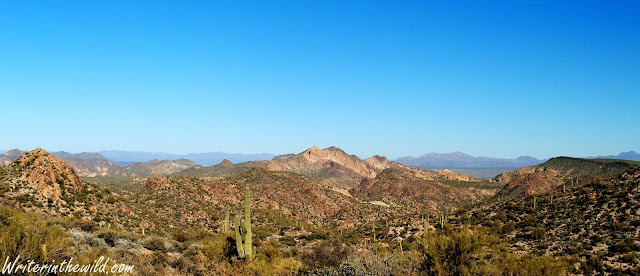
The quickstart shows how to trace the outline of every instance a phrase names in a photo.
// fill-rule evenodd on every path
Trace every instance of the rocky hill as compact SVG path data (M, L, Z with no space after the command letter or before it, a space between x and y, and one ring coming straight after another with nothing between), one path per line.
M168 160L157 160L157 159L150 162L146 162L136 163L123 167L115 173L116 175L133 176L163 175L168 175L176 173L196 166L194 162L186 159Z
M22 156L23 152L17 149L13 149L0 155L0 166L3 166L15 161L16 160L21 156Z
M460 181L479 181L470 177L447 170L434 171L408 166L398 163L388 161L386 157L376 156L363 160L354 155L349 155L339 148L331 147L324 149L319 149L316 145L298 154L278 155L270 161L247 162L234 165L230 162L225 162L209 167L196 167L174 174L195 177L225 177L248 171L252 168L263 168L270 171L283 171L302 174L334 187L345 189L353 188L364 179L374 178L385 169L392 168L405 171L418 177L432 179L444 179Z
M640 201L640 165L632 165L616 174L605 177L597 177L562 187L556 186L546 192L528 196L517 200L496 201L465 212L461 212L456 216L455 223L461 225L474 224L489 227L496 233L508 238L510 247L517 252L535 252L540 255L568 257L571 269L569 273L579 275L638 275L640 271ZM598 163L587 163L583 160L565 160L561 159L554 162L569 161L573 164L585 164L585 167L598 168L595 172L603 172L602 167L619 161L603 160Z
M390 166L389 162L385 159L376 158L376 160L364 161L353 155L349 155L340 149L335 147L331 147L324 149L319 149L316 145L296 155L290 155L275 157L267 166L267 170L293 172L307 175L320 180L328 178L373 178L382 169Z
M254 168L261 168L265 169L270 161L251 161L235 164L225 158L221 163L211 166L207 167L197 166L174 173L173 176L186 176L202 178L207 177L228 177L242 173L246 172Z
M351 192L354 197L369 201L375 201L389 205L417 210L433 212L444 210L450 210L464 205L470 202L476 202L494 195L503 185L487 182L470 182L451 180L444 178L425 177L418 174L413 174L409 171L395 168L388 168L379 173L375 178L369 179L363 179L360 184L353 188Z
M3 181L11 186L10 192L20 195L24 194L29 195L37 195L54 201L58 201L64 193L76 193L84 188L83 183L73 169L67 166L64 161L50 154L42 149L38 148L30 152L25 153L13 163L10 163L5 171L11 172L6 174Z
M146 190L158 197L163 197L170 195L176 200L185 199L184 205L188 206L201 204L218 206L222 209L226 206L234 206L242 203L244 188L248 186L252 192L256 208L269 210L302 220L318 223L328 218L334 217L339 213L343 216L348 212L344 210L351 210L357 207L358 202L352 198L337 192L317 181L302 175L279 171L270 171L254 168L246 172L231 177L215 179L205 179L185 177L148 177L145 183Z
M513 172L503 173L495 177L493 181L506 184L503 189L498 194L502 196L519 195L529 195L548 192L554 188L565 183L574 183L587 182L596 177L608 177L620 173L630 166L639 163L634 161L610 159L586 159L566 157L557 157L539 165L522 168Z

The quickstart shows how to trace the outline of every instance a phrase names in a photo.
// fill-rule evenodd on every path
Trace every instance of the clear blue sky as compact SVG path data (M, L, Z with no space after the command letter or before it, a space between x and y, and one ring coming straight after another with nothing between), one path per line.
M0 103L2 115L1 149L40 147L75 152L113 149L183 153L216 151L247 153L267 152L277 154L301 151L314 144L323 147L334 145L364 158L379 153L392 158L426 153L460 151L474 155L501 157L616 154L622 151L640 150L640 3L636 1L252 1L0 1Z

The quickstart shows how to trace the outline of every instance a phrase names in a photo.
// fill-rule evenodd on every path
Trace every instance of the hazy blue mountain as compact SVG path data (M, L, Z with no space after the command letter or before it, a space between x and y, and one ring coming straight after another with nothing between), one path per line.
M591 158L599 158L618 159L631 160L636 161L640 161L640 154L634 151L629 151L627 152L623 152L617 155L600 156L594 157L588 157Z
M103 156L119 164L123 164L139 162L148 162L157 159L175 160L176 159L187 159L192 161L199 165L206 166L210 166L221 162L226 159L234 163L240 163L250 161L270 160L276 155L263 153L261 154L231 154L220 152L198 153L192 153L183 155L158 152L125 151L118 151L112 150L110 151L100 151L99 153Z
M399 158L394 161L407 165L415 166L419 167L432 169L453 168L515 168L536 165L544 162L546 160L541 160L528 156L522 156L515 159L494 158L486 157L476 157L459 152L447 153L432 153L434 152L417 157L410 156Z

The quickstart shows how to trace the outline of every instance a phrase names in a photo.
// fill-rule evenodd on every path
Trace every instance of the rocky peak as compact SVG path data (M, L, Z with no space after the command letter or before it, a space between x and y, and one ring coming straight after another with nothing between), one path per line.
M366 163L371 166L376 170L377 170L381 171L390 167L391 167L390 163L386 157L376 155L374 156L369 158L365 160L365 164Z
M232 167L235 165L232 162L227 159L225 159L220 163L218 164L222 167Z
M38 193L55 201L59 200L63 191L75 192L83 189L84 185L78 176L72 168L68 167L64 161L42 149L38 148L30 152L25 153L16 161L20 174L19 178L27 184L38 191Z

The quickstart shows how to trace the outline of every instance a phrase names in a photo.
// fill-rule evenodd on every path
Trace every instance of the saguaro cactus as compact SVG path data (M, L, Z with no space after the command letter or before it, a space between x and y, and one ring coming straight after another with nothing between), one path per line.
M444 226L447 222L447 213L446 211L447 210L443 211L440 222L441 228L444 228Z
M245 256L244 248L242 240L242 238L240 230L240 220L239 216L236 215L235 219L236 245L237 250L240 258L244 258Z
M254 258L256 250L252 245L251 213L250 208L250 191L248 186L245 191L245 217L241 223L240 217L236 215L235 219L236 239L236 245L238 252L239 258L244 258L248 260ZM243 232L245 237L243 242L242 236Z
M252 240L251 218L250 203L250 192L249 187L246 187L245 194L245 227L246 231L245 238L245 254L247 259L251 259L255 256L255 252L253 251Z
M423 235L428 231L430 215L429 216L428 214L426 220L423 216L422 220L423 226L424 232L423 230Z

